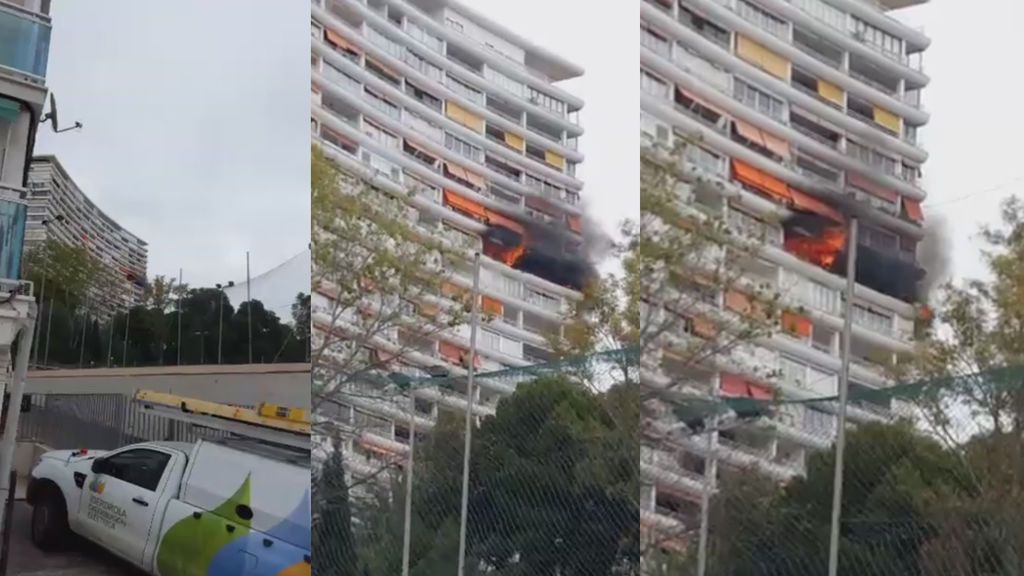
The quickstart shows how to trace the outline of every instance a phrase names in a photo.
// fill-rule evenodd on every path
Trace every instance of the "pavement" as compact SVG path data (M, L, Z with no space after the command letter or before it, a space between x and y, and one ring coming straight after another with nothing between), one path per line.
M13 576L142 576L143 573L101 548L78 537L73 537L62 551L45 553L32 544L30 536L30 522L32 509L26 502L17 500L14 507L13 527L10 545L11 556L8 567L8 575Z

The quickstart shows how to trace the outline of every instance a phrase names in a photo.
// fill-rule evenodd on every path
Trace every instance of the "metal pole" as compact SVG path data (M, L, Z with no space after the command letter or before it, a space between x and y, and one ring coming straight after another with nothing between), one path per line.
M182 344L182 301L184 294L182 290L182 281L183 269L179 267L179 276L178 289L179 293L177 301L177 318L178 322L177 331L177 365L181 366Z
M707 429L707 452L701 496L701 516L699 530L698 555L698 563L697 576L705 576L707 567L707 552L710 517L710 496L715 487L717 476L717 442L719 419L717 413L711 419L711 425ZM719 387L712 391L712 398L717 402Z
M131 308L130 303L126 310L126 316L125 335L123 345L123 355L122 359L123 367L127 367L128 365L127 357L130 322L130 314Z
M46 263L44 260L43 274L39 302L41 308L45 299L45 291L47 274ZM36 339L33 343L33 347L34 349L32 357L32 363L38 366L38 355L39 339ZM42 316L38 314L35 320L37 328L38 329L42 320Z
M48 355L49 349L52 318L53 307L56 294L54 293L51 297L50 305L49 305L47 313L46 339L44 347L44 351L43 366L48 365Z
M409 401L409 448L406 469L406 484L404 510L403 544L402 561L402 576L409 576L410 564L411 530L412 496L415 439L415 401L410 388Z
M108 325L108 354L107 367L110 368L112 364L112 356L113 334L114 320L116 316L116 313L112 313Z
M830 539L828 576L836 576L838 571L840 526L842 499L844 462L846 435L845 425L847 413L853 302L855 286L858 239L858 222L856 218L850 219L847 243L847 276L842 337L841 370L839 376L839 412L837 420L837 431Z
M86 331L88 324L88 312L83 310L83 325L82 334L80 355L79 362L79 368L82 368L84 363L84 356L86 336L87 336Z
M247 301L248 323L248 363L253 364L253 351L252 328L252 308L251 289L250 262L249 253L247 250L246 255L246 285Z
M32 341L35 333L35 321L27 322L20 332L21 338L16 356L5 427L0 447L0 501L5 501L10 496L11 484L9 475L12 470L20 415L20 408L24 394ZM5 518L0 517L0 526L4 525ZM7 516L1 512L0 515Z
M223 314L224 292L222 288L220 291L219 317L218 338L218 349L217 353L218 361L217 360L218 365L222 364L222 341L223 319Z
M464 576L465 570L466 539L467 533L471 438L473 426L473 411L476 392L474 388L475 365L477 357L477 335L479 316L480 253L476 252L474 256L473 283L470 325L471 331L470 336L469 365L467 371L467 407L465 421L461 506L458 567L457 576Z
M206 331L200 333L201 339L201 350L200 365L205 365L205 339Z

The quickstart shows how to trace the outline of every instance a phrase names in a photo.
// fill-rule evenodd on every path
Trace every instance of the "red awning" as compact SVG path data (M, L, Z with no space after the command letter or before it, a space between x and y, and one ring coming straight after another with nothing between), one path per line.
M743 397L747 395L748 383L746 379L738 375L726 373L722 372L720 376L720 392L725 396Z
M863 176L852 172L847 172L847 184L871 194L875 196L894 203L899 200L899 194L875 183Z
M841 213L818 199L791 187L790 186L789 190L793 205L797 209L821 215L840 223L845 221Z
M904 198L904 207L909 218L914 221L919 223L924 221L924 215L919 201Z

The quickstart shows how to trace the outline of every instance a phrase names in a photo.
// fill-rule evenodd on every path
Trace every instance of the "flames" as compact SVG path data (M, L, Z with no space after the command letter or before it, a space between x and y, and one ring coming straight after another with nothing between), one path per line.
M844 227L829 227L824 230L820 236L804 236L785 239L785 249L789 252L804 260L818 265L826 269L831 269L845 246L846 234Z
M484 254L509 266L514 267L522 258L526 251L526 243L524 239L523 243L513 246L505 246L492 242L485 241L484 246Z

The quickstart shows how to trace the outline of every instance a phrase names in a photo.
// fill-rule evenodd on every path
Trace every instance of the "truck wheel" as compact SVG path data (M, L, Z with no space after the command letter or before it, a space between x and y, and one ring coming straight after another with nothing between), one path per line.
M66 505L63 497L56 489L50 488L43 492L33 508L31 524L31 538L34 545L42 550L53 550L66 542L69 534Z

